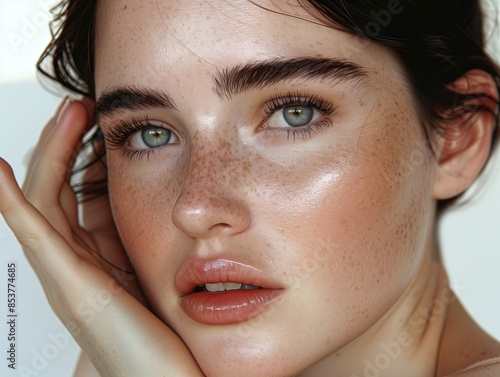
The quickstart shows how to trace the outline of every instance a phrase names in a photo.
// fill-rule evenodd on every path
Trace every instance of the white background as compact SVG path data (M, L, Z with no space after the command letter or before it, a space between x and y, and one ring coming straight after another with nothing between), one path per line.
M14 168L17 177L20 182L25 172L25 157L28 151L35 143L42 127L52 114L59 101L41 88L36 81L34 64L49 38L47 26L49 15L47 10L56 0L0 0L0 153ZM77 355L78 348L48 306L42 290L9 229L0 218L0 375L6 377L19 375L56 377L71 376ZM500 158L496 157L491 173L478 198L464 209L456 210L445 217L441 227L443 254L452 284L460 298L480 324L499 340L500 337ZM6 300L7 282L7 265L10 261L17 263L17 371L7 369L7 304ZM497 38L490 40L490 51L500 59L500 24L495 33ZM490 0L487 13L498 18L499 0Z

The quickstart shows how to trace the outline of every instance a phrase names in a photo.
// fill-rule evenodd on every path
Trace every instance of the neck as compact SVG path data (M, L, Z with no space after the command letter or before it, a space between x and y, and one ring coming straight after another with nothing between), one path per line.
M436 257L438 248L430 246L423 260L418 272L402 296L385 315L360 337L336 353L330 356L301 375L302 377L331 376L362 377L397 376L414 377L428 377L435 376L441 339L448 307L456 299L451 290L446 274L440 261Z

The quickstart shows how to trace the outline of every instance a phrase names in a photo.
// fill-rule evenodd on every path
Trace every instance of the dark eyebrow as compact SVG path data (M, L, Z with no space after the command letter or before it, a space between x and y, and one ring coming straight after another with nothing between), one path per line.
M171 97L166 93L157 89L133 86L125 86L116 88L109 91L105 91L96 101L94 112L95 118L98 122L101 117L114 114L124 110L138 110L147 108L160 107L173 109L177 109Z
M260 89L285 81L296 79L307 79L362 80L367 78L367 74L363 68L356 64L346 60L340 59L309 57L293 58L289 59L279 58L257 62L253 62L229 68L218 69L213 76L214 85L213 90L221 99L229 99L235 95L253 89Z

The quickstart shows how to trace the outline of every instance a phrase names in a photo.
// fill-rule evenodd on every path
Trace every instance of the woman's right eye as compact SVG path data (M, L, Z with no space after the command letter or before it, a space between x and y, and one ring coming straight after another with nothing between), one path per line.
M158 148L168 144L175 144L179 141L176 135L171 131L164 128L158 127L150 127L137 132L131 136L128 143L131 148L138 149L147 149Z

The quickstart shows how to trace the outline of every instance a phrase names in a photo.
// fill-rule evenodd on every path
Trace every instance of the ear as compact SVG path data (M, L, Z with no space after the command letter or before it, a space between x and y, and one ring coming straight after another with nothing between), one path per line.
M474 111L462 115L443 125L444 132L440 137L438 167L435 178L433 190L434 199L441 200L448 199L460 194L470 186L482 170L489 157L490 153L493 133L496 122L495 115L497 110L498 94L494 79L487 72L480 70L471 70L451 84L450 88L458 93L472 96L471 102L466 104L474 107Z

